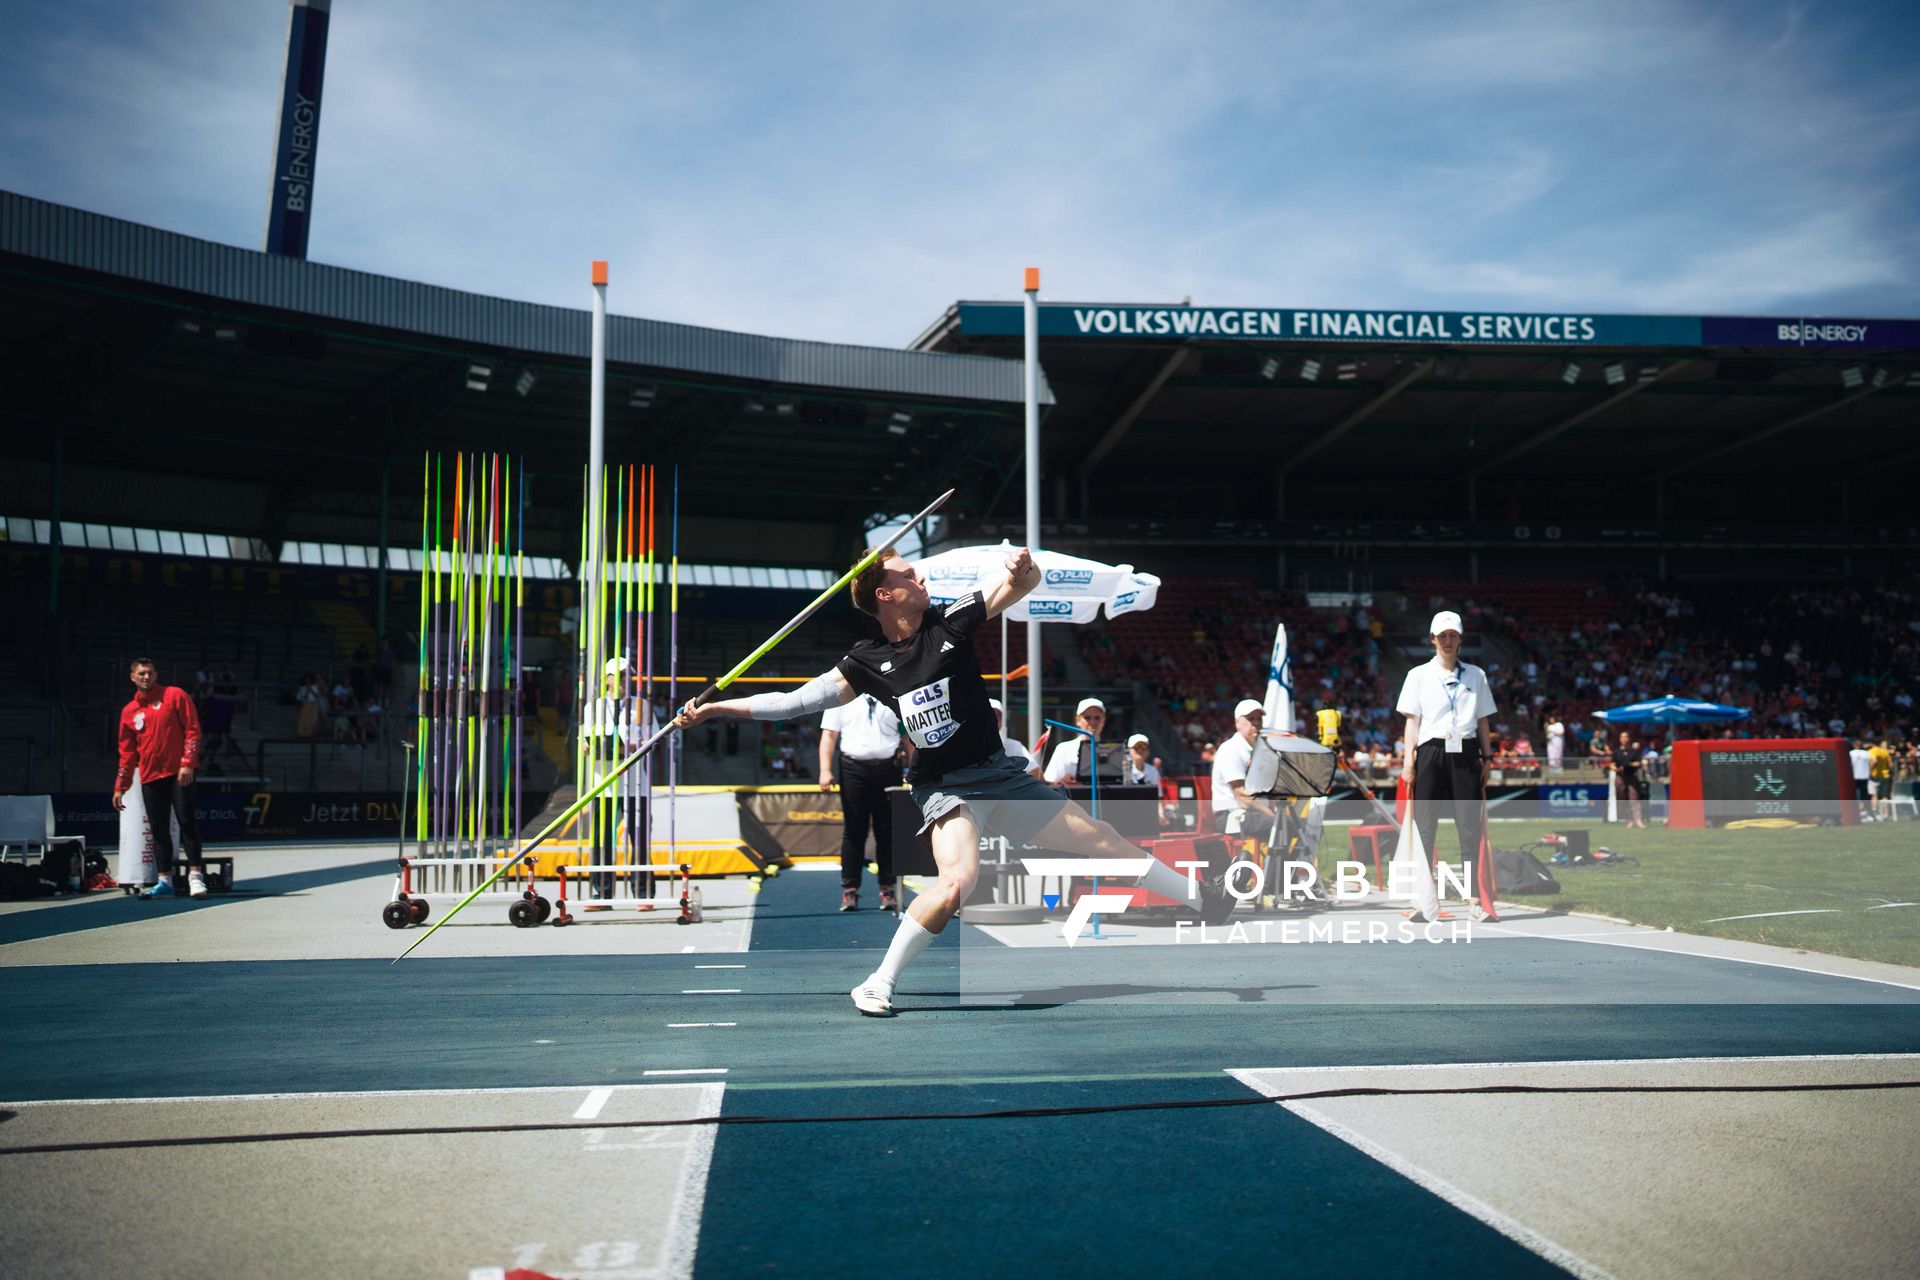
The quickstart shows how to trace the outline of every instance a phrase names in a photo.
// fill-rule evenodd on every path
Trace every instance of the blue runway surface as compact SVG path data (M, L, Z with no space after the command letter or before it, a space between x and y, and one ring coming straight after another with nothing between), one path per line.
M1231 947L1027 953L953 930L908 971L891 1021L857 1017L845 992L869 970L894 927L890 915L836 912L836 877L791 873L765 884L747 953L408 959L40 966L5 970L11 1031L0 1043L0 1074L10 1101L635 1084L652 1072L703 1072L724 1080L723 1117L893 1117L1157 1103L1166 1109L1002 1118L719 1126L691 1258L694 1276L869 1274L899 1268L950 1276L1240 1274L1277 1255L1302 1272L1380 1276L1425 1269L1438 1255L1449 1270L1528 1276L1560 1268L1342 1139L1274 1104L1193 1110L1179 1104L1249 1096L1228 1069L1920 1053L1920 992L1821 975L1652 952L1530 940L1456 947ZM153 906L102 900L5 918L0 938L13 943ZM1003 997L986 998L961 974L978 950ZM264 894L325 882L328 872L256 882ZM365 876L390 864L353 862L332 875ZM1064 985L1057 975L1068 961L1086 976Z

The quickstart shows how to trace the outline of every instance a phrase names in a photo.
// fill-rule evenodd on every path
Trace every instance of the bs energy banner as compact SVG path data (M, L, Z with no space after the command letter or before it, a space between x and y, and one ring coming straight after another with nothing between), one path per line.
M330 0L294 0L291 8L281 109L276 134L276 153L265 245L266 253L304 259L307 255L329 18Z

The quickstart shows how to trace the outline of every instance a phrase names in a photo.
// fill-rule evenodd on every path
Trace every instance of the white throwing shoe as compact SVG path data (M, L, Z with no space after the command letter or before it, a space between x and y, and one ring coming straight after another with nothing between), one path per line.
M881 982L877 976L871 976L850 993L856 1009L864 1015L879 1017L890 1017L894 1015L891 999L891 988Z
M189 897L197 899L208 896L209 890L204 875L200 873L191 873L189 879Z

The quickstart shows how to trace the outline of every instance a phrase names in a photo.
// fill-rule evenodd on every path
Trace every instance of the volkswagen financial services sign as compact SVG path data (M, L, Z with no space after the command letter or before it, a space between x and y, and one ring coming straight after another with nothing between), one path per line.
M1834 347L1866 350L1920 347L1920 321L1792 317L1780 318L1602 315L1598 314L1208 307L1057 303L1037 307L1040 337L1182 340L1187 338L1374 343L1443 342L1447 343L1616 347ZM961 302L957 307L960 333L969 336L1017 336L1025 331L1021 304Z

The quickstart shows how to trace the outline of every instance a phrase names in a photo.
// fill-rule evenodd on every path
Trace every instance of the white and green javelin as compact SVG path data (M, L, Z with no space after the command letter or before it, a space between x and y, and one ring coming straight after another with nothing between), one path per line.
M590 804L632 766L644 758L678 725L676 716L648 737L637 749L583 793L514 856L504 859L500 867L410 944L392 963L405 958L478 896L521 862L527 860L541 844ZM871 565L883 558L906 534L947 502L955 492L951 488L896 530L892 536L872 550L730 671L718 678L692 700L695 707L709 703L800 626L839 591Z

